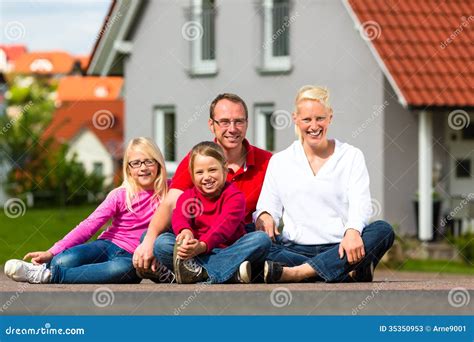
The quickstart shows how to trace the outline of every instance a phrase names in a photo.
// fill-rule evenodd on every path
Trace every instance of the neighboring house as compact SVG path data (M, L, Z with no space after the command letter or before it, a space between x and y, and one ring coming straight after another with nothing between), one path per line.
M42 75L58 77L75 74L78 75L82 75L87 68L88 58L87 56L79 56L75 57L68 53L63 51L43 51L41 52L32 52L23 54L17 59L16 59L10 72L23 75Z
M123 100L119 97L124 80L120 77L94 77L68 76L60 79L57 91L57 101L58 109L53 115L53 119L45 133L45 137L53 136L59 143L68 143L70 148L68 153L70 157L75 153L79 162L83 164L87 172L95 172L105 177L105 184L109 185L120 179L121 161L123 150Z
M244 1L194 0L176 1L113 1L90 60L88 75L119 75L125 78L124 94L126 115L125 140L140 135L153 136L162 150L171 171L195 143L211 138L207 125L209 104L218 93L233 92L243 97L249 108L248 140L266 149L279 151L287 147L295 138L290 116L296 91L304 84L327 85L330 89L334 116L329 135L359 147L364 152L371 179L371 191L375 208L360 208L373 211L375 218L383 218L400 227L401 232L414 234L417 230L413 202L419 187L421 240L430 240L433 235L433 226L431 198L432 178L437 179L436 189L445 199L445 209L451 209L452 199L474 193L474 140L472 119L474 73L472 45L465 27L473 23L470 1L445 2L381 1L294 1L276 0ZM464 119L464 124L457 125L453 117Z
M88 173L93 172L105 177L104 184L109 185L117 182L121 177L121 166L123 150L123 100L113 100L89 101L64 102L54 114L53 119L44 134L44 138L53 137L58 143L65 143L69 145L68 157L75 155Z

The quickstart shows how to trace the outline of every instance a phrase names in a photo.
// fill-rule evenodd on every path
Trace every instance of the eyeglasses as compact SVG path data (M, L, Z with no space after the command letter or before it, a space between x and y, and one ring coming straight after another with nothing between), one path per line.
M220 128L226 128L230 127L231 123L234 123L235 126L241 128L239 127L243 127L247 121L247 119L240 119L230 120L226 119L218 120L212 119L213 121L214 122L218 124Z
M143 163L146 167L150 167L153 166L158 162L154 159L146 159L142 161L138 160L134 160L129 162L128 165L132 168L136 169L141 167Z

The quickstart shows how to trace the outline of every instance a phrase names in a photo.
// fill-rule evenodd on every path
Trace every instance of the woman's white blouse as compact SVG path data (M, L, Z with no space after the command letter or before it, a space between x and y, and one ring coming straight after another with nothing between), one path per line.
M369 186L369 177L363 154L360 150L348 144L335 140L335 149L333 154L314 176L300 141L296 141L286 149L272 156L269 163L261 193L257 204L256 211L253 215L254 221L263 212L268 212L279 226L281 218L284 224L282 239L304 245L337 243L341 241L347 229L352 228L362 233L363 228L368 224L372 211L372 207Z

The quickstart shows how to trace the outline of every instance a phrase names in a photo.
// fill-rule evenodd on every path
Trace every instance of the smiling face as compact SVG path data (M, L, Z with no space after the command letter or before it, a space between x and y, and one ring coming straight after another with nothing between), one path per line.
M227 99L222 99L216 103L213 113L213 119L209 119L208 125L211 131L215 136L219 145L226 150L230 150L236 148L241 148L242 142L245 138L248 125L243 105L240 103L233 102ZM221 127L216 121L221 122L221 120L233 121L228 127ZM236 124L235 120L242 122L244 124Z
M193 182L197 189L206 197L214 197L219 196L225 184L226 176L226 172L220 162L216 159L212 157L199 154L196 154L193 163Z
M129 164L128 166L128 171L131 177L134 181L139 191L142 190L154 190L154 183L158 175L159 169L159 164L149 155L145 153L139 149L133 149L129 152L128 157ZM138 168L134 168L130 166L130 164L137 161L143 162ZM144 162L148 160L149 167Z
M305 144L309 147L317 147L326 142L327 140L327 131L332 119L331 111L324 106L319 102L315 100L303 100L297 104L297 112L293 114L293 119L295 124L299 131L300 135L303 139L303 144Z

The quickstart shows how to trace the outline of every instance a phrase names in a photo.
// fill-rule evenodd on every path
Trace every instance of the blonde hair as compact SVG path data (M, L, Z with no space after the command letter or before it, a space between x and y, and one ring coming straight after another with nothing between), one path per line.
M224 152L221 146L213 142L209 141L205 141L200 143L199 143L193 147L190 154L189 165L189 171L192 179L194 180L193 174L194 164L195 159L198 154L204 156L212 157L217 160L222 167L225 174L227 171L227 167L226 169L227 161Z
M329 101L330 95L328 88L319 86L311 85L305 85L298 90L295 101L295 113L298 113L298 106L300 102L307 100L317 101L322 105L332 114L333 111ZM304 141L297 126L295 124L295 132L298 137L300 141Z
M146 154L151 158L157 161L159 168L157 176L154 182L154 193L153 197L156 199L164 197L168 191L167 180L167 174L163 156L160 150L151 138L139 137L131 140L125 149L123 163L123 182L121 186L126 189L126 206L129 211L133 213L132 206L132 202L138 193L138 186L129 173L129 155L132 150L139 150Z

